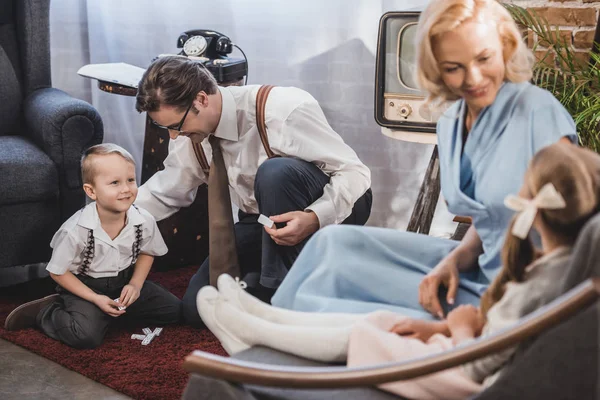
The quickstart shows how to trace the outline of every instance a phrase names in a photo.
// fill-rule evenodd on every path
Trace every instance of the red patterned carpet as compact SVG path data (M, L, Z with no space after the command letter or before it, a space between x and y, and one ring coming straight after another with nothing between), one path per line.
M199 349L219 355L226 355L216 338L207 330L200 331L186 326L167 326L160 335L147 346L142 346L140 341L130 339L131 335L135 333L141 334L141 327L111 327L104 342L97 350L75 350L52 339L33 329L14 332L8 332L0 327L0 337L7 340L136 399L180 399L189 377L181 367L184 357L194 350ZM49 279L23 285L0 289L0 322L3 327L7 314L21 303L53 292L53 285ZM198 267L193 266L166 272L152 272L149 279L161 284L181 298L191 277Z

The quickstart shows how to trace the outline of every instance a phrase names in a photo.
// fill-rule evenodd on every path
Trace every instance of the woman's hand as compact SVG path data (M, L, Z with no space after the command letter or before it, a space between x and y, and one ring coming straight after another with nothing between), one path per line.
M471 225L460 243L454 250L438 263L438 264L422 281L419 287L419 302L426 310L442 319L443 317L443 311L438 296L439 286L442 284L448 288L446 302L451 305L454 304L455 298L458 290L459 280L459 271L467 271L477 265L477 259L483 252L482 242L476 230L474 225Z
M449 332L445 321L428 321L408 318L396 324L391 328L390 332L403 336L420 340L425 342L432 336L437 333L440 333L449 336Z
M441 261L421 282L419 286L419 302L424 309L440 318L444 317L443 311L438 296L438 291L441 284L448 288L447 299L447 304L453 304L457 293L459 281L459 270L455 255L451 253Z
M447 325L453 337L459 341L466 338L472 338L480 335L485 322L479 308L471 305L461 305L449 313L447 319Z

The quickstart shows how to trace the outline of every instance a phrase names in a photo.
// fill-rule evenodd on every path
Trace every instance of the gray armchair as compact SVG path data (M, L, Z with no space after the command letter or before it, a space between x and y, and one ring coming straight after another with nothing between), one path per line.
M44 275L44 267L51 254L50 240L62 222L84 205L85 200L81 185L79 160L83 150L92 145L103 142L103 125L98 112L89 104L51 87L49 24L50 0L0 0L0 287L22 282Z

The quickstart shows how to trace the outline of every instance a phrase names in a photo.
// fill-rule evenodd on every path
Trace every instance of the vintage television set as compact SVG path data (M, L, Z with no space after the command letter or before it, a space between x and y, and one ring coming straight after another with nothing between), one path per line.
M424 143L435 143L435 125L440 114L439 110L426 104L424 93L418 89L415 75L416 63L416 39L417 23L421 11L395 11L386 13L380 18L376 60L375 91L375 120L381 127L384 134L398 139Z
M417 25L422 7L408 11L395 11L386 13L380 18L378 37L375 82L375 119L384 135L403 141L437 145L436 124L438 119L444 110L443 106L426 104L426 94L418 89L416 78L416 55L417 45L416 41ZM439 161L437 147L435 145L424 178L407 227L408 231L428 234L430 229L440 193ZM461 238L468 225L464 223L452 237ZM463 220L455 218L456 223Z

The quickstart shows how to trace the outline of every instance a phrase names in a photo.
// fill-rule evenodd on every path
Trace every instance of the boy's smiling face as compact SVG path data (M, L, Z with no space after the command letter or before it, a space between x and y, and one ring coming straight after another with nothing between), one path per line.
M84 184L84 189L89 197L96 202L99 208L110 213L124 213L129 209L135 200L137 195L138 189L135 177L135 166L116 153L106 155L93 155L91 160L93 171L93 184Z

